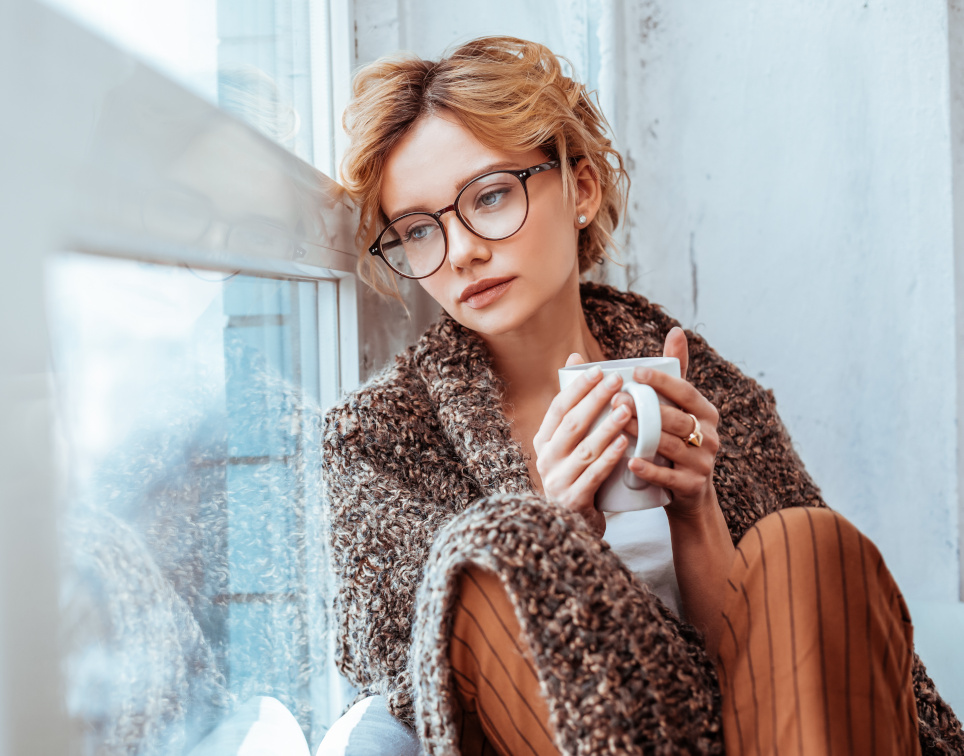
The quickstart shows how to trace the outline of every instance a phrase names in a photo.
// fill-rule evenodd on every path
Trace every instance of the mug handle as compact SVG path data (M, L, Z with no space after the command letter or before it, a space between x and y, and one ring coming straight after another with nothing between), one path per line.
M660 405L657 393L651 386L634 382L627 382L621 390L634 398L639 433L633 455L652 462L656 455L661 435L661 422ZM626 487L635 490L642 490L649 487L650 483L639 478L627 468L624 473L623 482Z

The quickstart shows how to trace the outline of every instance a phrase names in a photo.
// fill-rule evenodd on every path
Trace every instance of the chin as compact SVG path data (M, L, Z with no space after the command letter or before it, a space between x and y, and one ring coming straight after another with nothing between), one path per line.
M458 303L449 313L455 320L468 329L485 336L498 337L520 329L536 315L540 308L539 304L522 307L518 303L501 301L480 310L474 310Z

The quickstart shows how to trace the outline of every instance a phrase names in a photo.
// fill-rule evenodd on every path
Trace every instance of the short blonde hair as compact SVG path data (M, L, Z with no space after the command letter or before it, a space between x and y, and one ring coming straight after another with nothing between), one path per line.
M342 120L351 142L341 165L341 180L360 209L358 275L382 294L399 297L393 276L367 250L388 220L382 212L379 199L387 156L420 117L442 110L455 114L466 128L485 146L522 152L540 147L550 159L560 159L565 198L575 195L575 181L569 158L587 158L600 183L602 199L599 211L591 223L580 230L578 244L580 273L604 259L625 204L629 181L623 162L607 135L608 123L583 85L564 75L559 58L543 45L511 37L484 37L466 43L435 63L409 55L386 56L360 69L354 78L352 98Z

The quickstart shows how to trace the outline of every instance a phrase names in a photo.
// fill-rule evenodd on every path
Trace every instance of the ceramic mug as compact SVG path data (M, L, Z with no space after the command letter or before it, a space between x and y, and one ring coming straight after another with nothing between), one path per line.
M627 466L631 457L640 457L656 465L671 466L671 462L656 453L659 444L661 429L660 404L675 406L672 402L658 395L652 387L634 382L633 373L637 366L662 372L680 378L680 364L678 358L666 357L636 358L590 363L563 368L558 371L561 390L569 385L587 369L597 366L603 371L603 379L614 372L623 378L622 390L634 399L639 433L637 438L631 438L623 457L597 491L596 508L604 512L620 512L649 509L664 506L670 502L669 492L637 477ZM601 425L612 410L607 406L596 419L591 427L590 433Z

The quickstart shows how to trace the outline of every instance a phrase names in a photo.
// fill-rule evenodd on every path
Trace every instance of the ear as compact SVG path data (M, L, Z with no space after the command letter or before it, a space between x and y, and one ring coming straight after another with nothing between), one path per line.
M580 228L585 227L593 220L599 209L602 200L601 185L598 177L587 158L581 158L573 169L576 191L576 202L574 223ZM580 224L577 219L580 215L585 216L586 220Z

